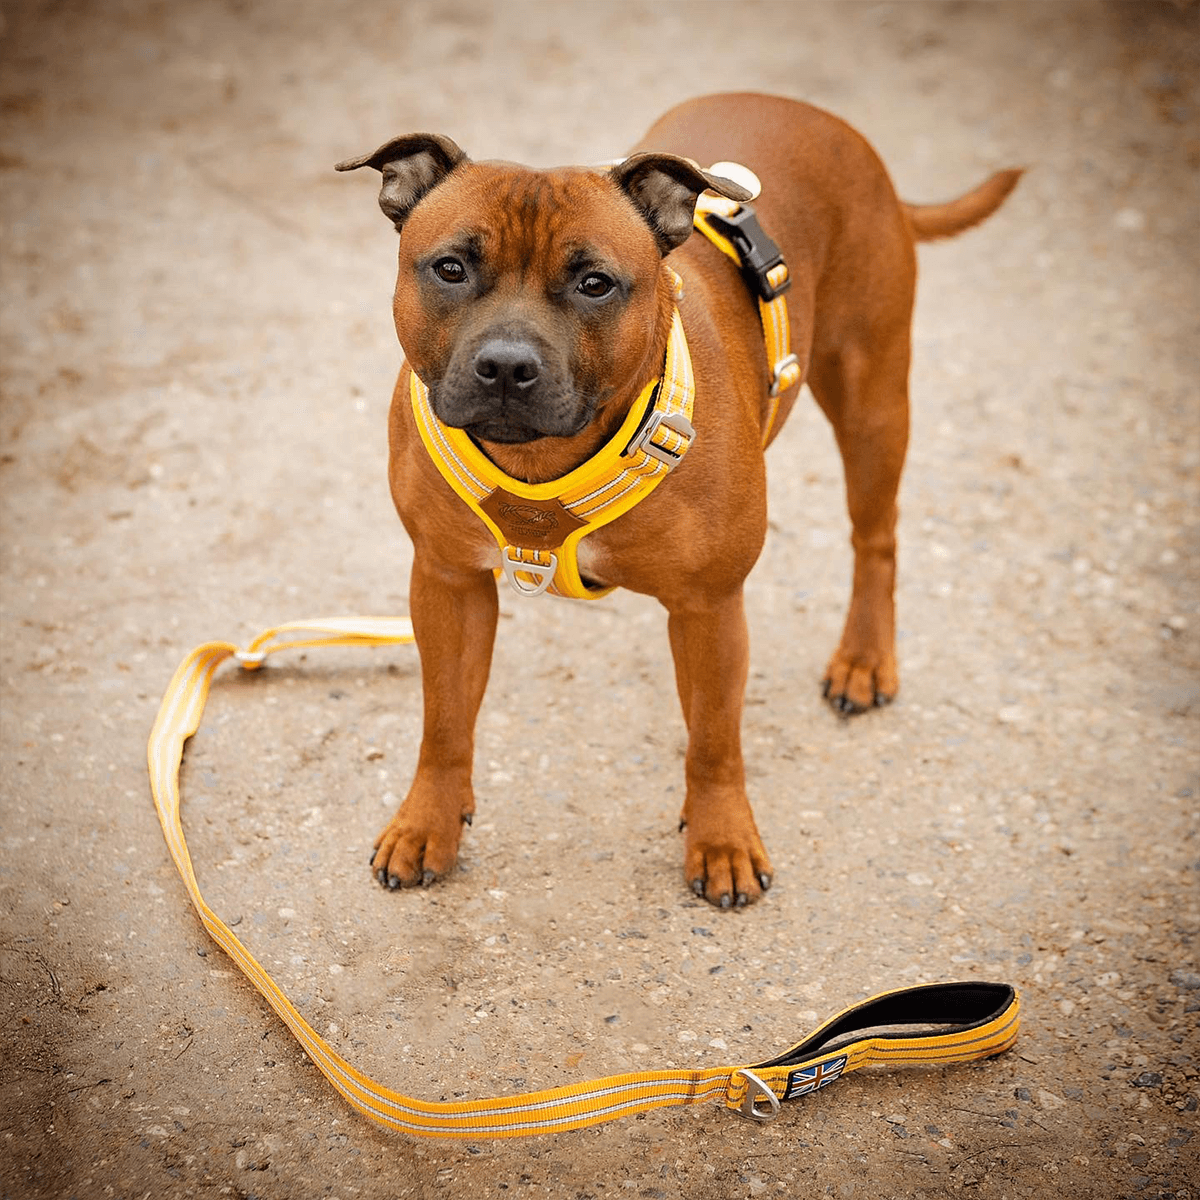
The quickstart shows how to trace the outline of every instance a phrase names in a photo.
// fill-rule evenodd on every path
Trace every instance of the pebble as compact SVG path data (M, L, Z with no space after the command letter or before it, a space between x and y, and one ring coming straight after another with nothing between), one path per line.
M1016 725L1025 723L1029 718L1028 710L1024 706L1017 704L1002 706L996 713L997 720L1003 724Z
M1200 973L1183 969L1178 969L1170 973L1169 981L1177 987L1183 990L1200 990Z
M1039 1089L1038 1096L1039 1105L1043 1110L1050 1111L1056 1111L1066 1106L1066 1101L1061 1097L1045 1089Z
M1129 207L1121 209L1115 214L1114 223L1119 229L1128 232L1143 232L1146 226L1146 216L1141 210Z
M256 1171L265 1170L269 1165L269 1163L255 1159L250 1151L246 1149L240 1149L235 1156L235 1165L239 1170Z

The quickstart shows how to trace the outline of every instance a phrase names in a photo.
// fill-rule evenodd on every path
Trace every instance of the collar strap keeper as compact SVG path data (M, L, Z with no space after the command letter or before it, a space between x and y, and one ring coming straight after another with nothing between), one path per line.
M623 453L627 457L633 457L639 450L656 459L671 470L680 462L695 436L695 429L684 413L668 413L653 407L648 414L648 418L631 440Z

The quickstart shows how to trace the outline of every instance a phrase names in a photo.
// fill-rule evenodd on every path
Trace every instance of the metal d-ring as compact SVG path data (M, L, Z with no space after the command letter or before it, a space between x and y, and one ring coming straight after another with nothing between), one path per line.
M780 1112L780 1101L773 1091L757 1074L746 1068L738 1068L733 1075L741 1075L747 1080L747 1090L737 1110L744 1117L762 1123L771 1122ZM768 1101L768 1108L759 1108L756 1104L760 1098Z
M508 552L511 547L506 547L501 556L501 564L505 575L513 589L522 596L533 597L541 595L549 588L557 568L557 555L549 553L550 563L546 564L513 559ZM534 577L537 582L532 584L518 578L517 572L523 572Z

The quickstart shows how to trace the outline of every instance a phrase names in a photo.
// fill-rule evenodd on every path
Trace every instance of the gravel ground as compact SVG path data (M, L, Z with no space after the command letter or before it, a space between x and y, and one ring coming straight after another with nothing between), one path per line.
M1198 1196L1198 613L1200 20L1190 4L405 3L30 2L5 4L0 77L3 288L0 915L0 1177L4 1197L788 1196ZM256 677L223 674L184 768L185 820L207 896L343 1054L396 1087L428 1098L487 1095L642 1067L752 1061L778 1052L835 1009L885 988L954 977L1011 980L1025 995L1023 1040L1002 1059L954 1068L858 1073L757 1127L716 1107L663 1111L594 1130L515 1143L423 1144L374 1128L341 1102L203 932L171 867L147 793L143 743L170 671L191 646L307 615L405 611L409 547L386 494L384 419L399 356L388 310L395 246L366 179L335 176L332 163L410 129L445 131L472 154L546 164L613 157L675 100L733 87L793 94L843 114L878 147L906 199L941 200L1010 163L1033 168L1004 209L979 231L923 250L913 374L914 427L901 522L901 697L893 708L845 723L821 703L816 681L839 632L848 589L848 532L833 441L815 405L803 403L770 453L772 534L747 590L754 658L745 721L750 791L778 878L767 900L743 912L717 913L684 890L677 830L683 741L661 611L625 593L593 606L503 597L501 631L477 746L478 815L454 877L427 891L388 895L369 880L365 852L411 777L419 732L419 672L412 648L293 655Z

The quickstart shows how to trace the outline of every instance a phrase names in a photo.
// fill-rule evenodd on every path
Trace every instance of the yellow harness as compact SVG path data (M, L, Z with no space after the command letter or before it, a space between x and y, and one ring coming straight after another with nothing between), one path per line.
M429 455L447 482L488 528L500 549L501 569L515 591L527 597L547 592L575 599L597 599L613 589L589 585L580 574L577 549L583 537L625 513L650 494L682 460L696 436L692 421L695 385L685 334L677 308L673 314L662 377L647 383L616 434L593 456L562 478L533 485L507 475L484 454L465 431L445 425L434 412L426 385L410 371L410 397L417 428ZM771 407L763 444L773 430L780 394L800 380L801 368L790 347L786 302L782 294L788 283L788 268L781 258L760 274L759 304L771 377ZM728 222L752 211L720 197L704 194L698 204L693 226L745 270L748 254Z

